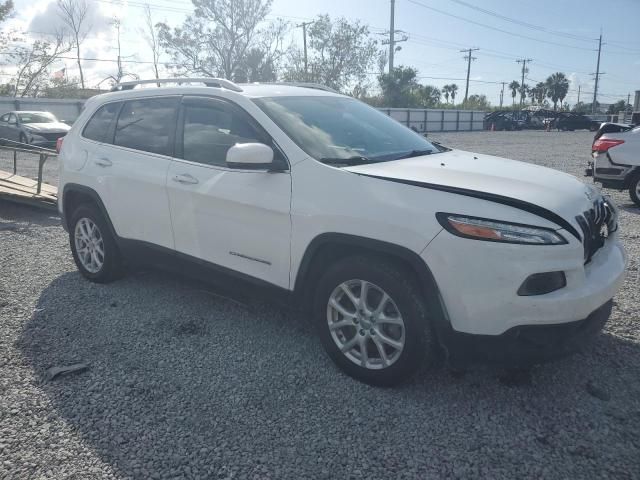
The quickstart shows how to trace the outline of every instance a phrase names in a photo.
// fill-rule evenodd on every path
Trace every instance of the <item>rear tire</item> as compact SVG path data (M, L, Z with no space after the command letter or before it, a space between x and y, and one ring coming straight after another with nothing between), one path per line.
M101 283L108 283L120 277L122 272L122 259L115 240L107 221L99 210L94 205L86 204L78 207L71 216L69 224L69 233L70 245L74 260L78 269L83 276L92 282Z
M640 171L632 178L629 187L629 194L632 201L640 208Z
M330 266L322 275L316 286L313 310L322 343L330 358L348 375L358 380L375 386L391 386L406 380L414 374L426 357L430 360L435 354L437 346L436 338L428 321L426 302L410 273L386 260L374 257L355 256L343 259ZM365 301L361 301L363 289Z

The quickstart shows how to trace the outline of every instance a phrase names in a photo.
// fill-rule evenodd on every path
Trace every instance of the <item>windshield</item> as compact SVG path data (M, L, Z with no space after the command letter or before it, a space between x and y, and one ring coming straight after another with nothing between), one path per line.
M25 124L34 123L53 123L58 121L55 116L47 112L40 112L36 113L21 113L17 114L21 123Z
M254 99L254 101L295 143L313 158L327 163L342 164L365 163L386 161L439 152L441 150L421 136L370 106L351 98L326 96L273 97Z

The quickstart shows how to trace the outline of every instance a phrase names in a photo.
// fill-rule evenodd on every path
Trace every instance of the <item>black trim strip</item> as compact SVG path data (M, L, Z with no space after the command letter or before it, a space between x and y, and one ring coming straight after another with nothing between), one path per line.
M272 265L272 263L266 260L261 259L254 257L248 256L237 252L231 251L229 253L230 255L239 257L245 259L257 262L268 265Z
M456 187L428 183L395 178L372 175L359 172L352 172L359 175L418 187L447 192L489 201L513 207L533 214L550 221L560 226L569 232L579 240L581 240L579 233L570 223L560 216L553 212L537 205L524 201L500 195Z

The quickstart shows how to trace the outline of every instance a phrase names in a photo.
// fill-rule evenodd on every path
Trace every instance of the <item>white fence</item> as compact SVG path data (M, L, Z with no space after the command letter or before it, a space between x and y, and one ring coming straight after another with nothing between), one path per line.
M466 110L430 109L382 108L378 109L401 123L420 132L461 131L471 131L482 130L485 112ZM62 121L71 124L79 115L85 101L76 99L21 98L5 97L0 97L0 115L8 111L17 110L36 110L49 111Z
M463 110L435 109L418 109L396 108L380 108L379 110L405 125L419 132L464 131L472 131L483 130L483 124L485 112L481 111Z

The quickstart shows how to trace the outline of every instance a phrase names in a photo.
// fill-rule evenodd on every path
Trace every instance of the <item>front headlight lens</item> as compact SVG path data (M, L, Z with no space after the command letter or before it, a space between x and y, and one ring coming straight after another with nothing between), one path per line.
M560 234L553 230L548 228L532 226L462 215L443 213L436 213L439 222L446 230L455 235L466 238L489 241L509 243L539 245L553 245L566 244L567 242Z

